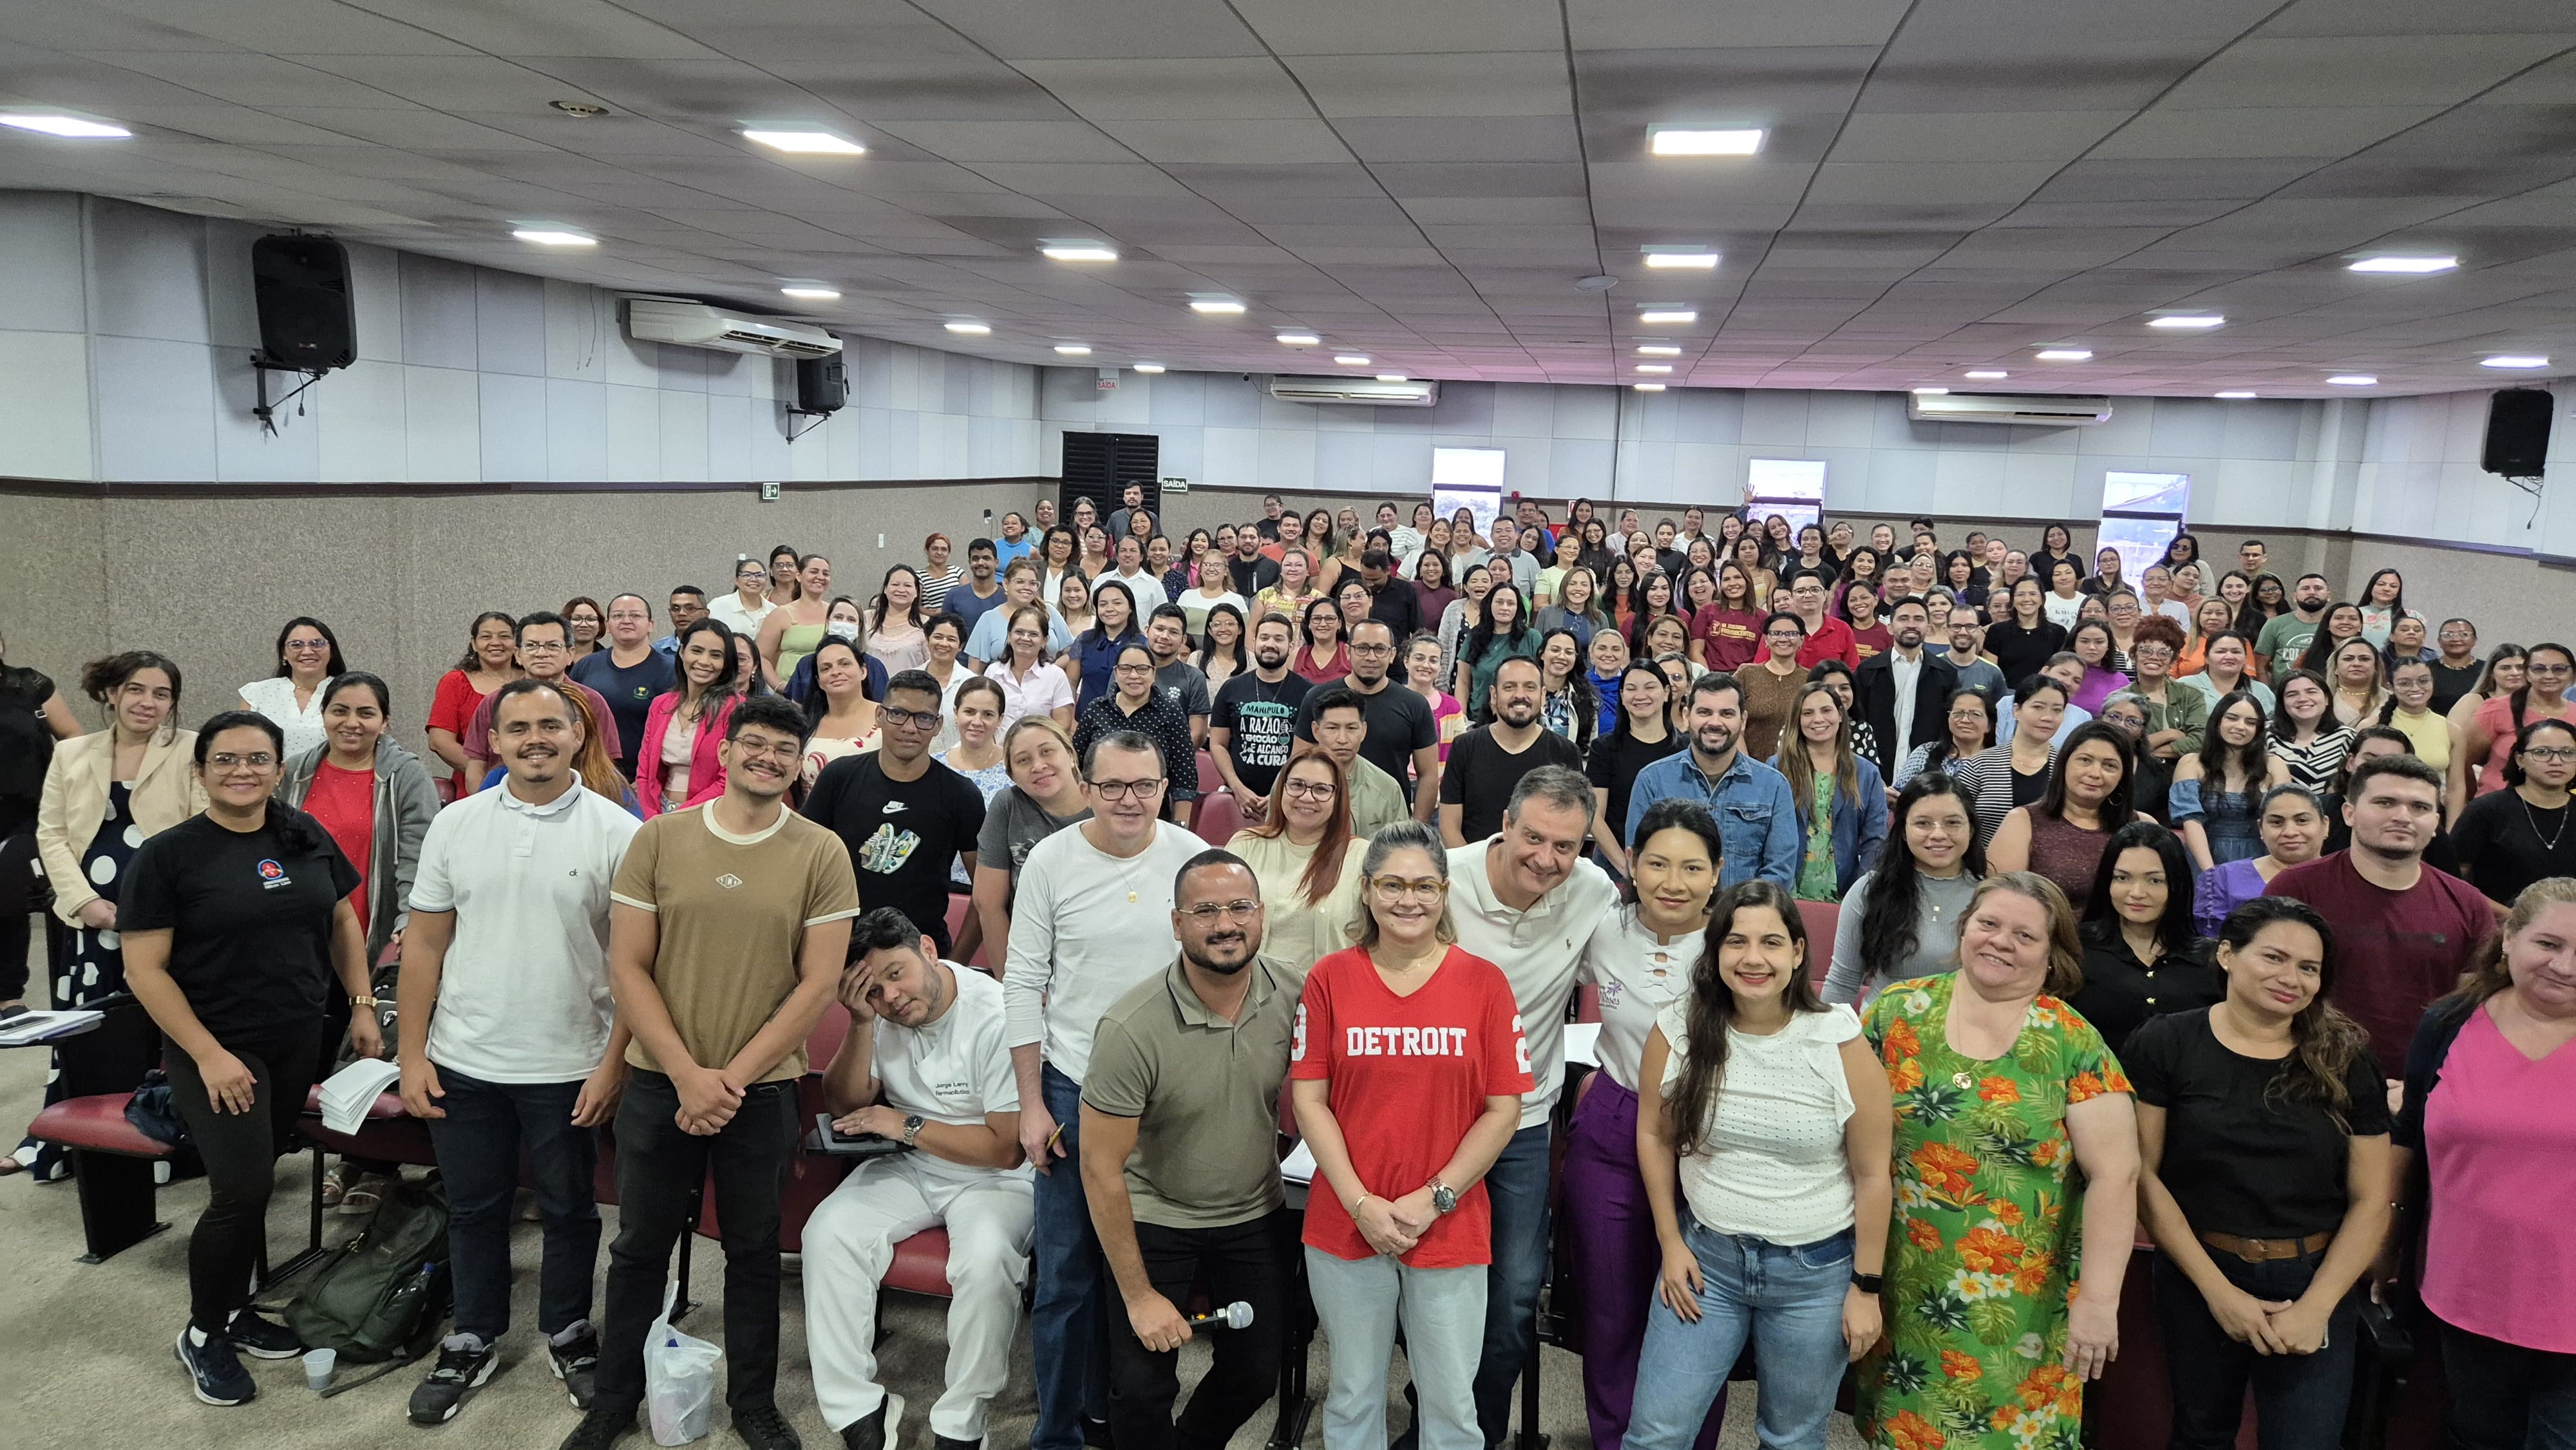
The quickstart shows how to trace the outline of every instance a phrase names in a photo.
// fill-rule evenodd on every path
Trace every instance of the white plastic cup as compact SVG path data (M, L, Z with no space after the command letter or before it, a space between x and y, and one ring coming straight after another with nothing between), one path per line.
M325 1391L331 1385L336 1371L336 1349L318 1348L307 1352L301 1357L309 1388L317 1392Z

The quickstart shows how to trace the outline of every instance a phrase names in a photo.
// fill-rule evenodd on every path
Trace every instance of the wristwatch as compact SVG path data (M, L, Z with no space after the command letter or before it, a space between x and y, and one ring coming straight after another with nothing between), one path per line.
M906 1115L903 1121L903 1142L908 1145L914 1145L926 1121L925 1116L916 1113Z
M1866 1274L1855 1271L1851 1277L1853 1285L1864 1293L1874 1295L1881 1293L1883 1286L1883 1277L1879 1274Z
M1446 1185L1435 1178L1428 1185L1432 1194L1432 1203L1437 1213L1446 1215L1458 1208L1459 1196L1456 1190Z

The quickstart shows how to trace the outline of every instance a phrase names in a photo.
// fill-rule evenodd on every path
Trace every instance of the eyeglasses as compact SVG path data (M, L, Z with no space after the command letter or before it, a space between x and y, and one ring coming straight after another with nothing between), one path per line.
M2565 664L2543 664L2535 662L2526 662L2524 671L2527 675L2556 677L2567 675L2576 670L2576 666Z
M1090 784L1103 800L1113 802L1131 799L1148 800L1161 792L1166 782L1159 778L1131 781L1095 781Z
M1150 664L1120 663L1114 667L1114 672L1122 675L1133 674L1139 675L1150 673L1153 668Z
M1243 899L1225 903L1204 902L1183 909L1182 913L1202 925L1213 924L1221 915L1236 921L1248 921L1260 913L1263 904L1256 900Z
M524 642L519 645L520 652L527 654L550 654L564 652L569 646L562 642L542 642Z
M1393 653L1395 647L1391 644L1352 643L1349 647L1350 653L1376 655Z
M736 749L748 759L760 759L764 758L791 761L797 760L801 747L792 741L773 745L764 745L748 739L737 738L733 743Z
M277 764L278 756L265 752L239 754L226 752L213 754L206 758L208 766L218 770L230 770L246 766L255 770L265 770ZM2535 755L2540 752L2526 752Z
M2523 751L2524 758L2545 763L2558 764L2576 760L2576 747L2531 747Z
M289 652L317 652L327 650L327 642L315 641L289 640L284 647Z
M889 725L906 725L916 730L929 731L937 729L942 721L942 715L939 711L921 712L907 711L880 706L879 717L882 722Z
M1436 878L1408 879L1390 876L1381 876L1370 879L1371 889L1381 897L1394 900L1410 897L1426 900L1437 900L1448 888L1449 882Z
M1336 793L1336 787L1329 782L1297 780L1290 780L1283 786L1283 793L1286 797L1314 800L1330 800Z

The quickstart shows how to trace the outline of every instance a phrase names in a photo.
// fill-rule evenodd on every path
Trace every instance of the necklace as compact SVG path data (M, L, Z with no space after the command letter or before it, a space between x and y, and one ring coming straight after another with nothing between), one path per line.
M2527 820L2536 838L2540 839L2545 851L2554 853L2566 832L2569 818L2566 806L2558 807L2559 818L2557 831L2553 834L2543 834L2533 807L2517 790L2516 795L2521 804Z

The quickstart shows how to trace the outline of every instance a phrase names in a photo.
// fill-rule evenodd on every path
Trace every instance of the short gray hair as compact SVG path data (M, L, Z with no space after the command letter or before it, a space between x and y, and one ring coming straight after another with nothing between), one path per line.
M1581 809L1588 824L1593 818L1596 804L1591 781L1582 773L1565 766L1543 766L1531 770L1518 781L1508 799L1505 812L1506 819L1517 819L1524 804L1533 798L1543 799L1547 804L1563 809Z

